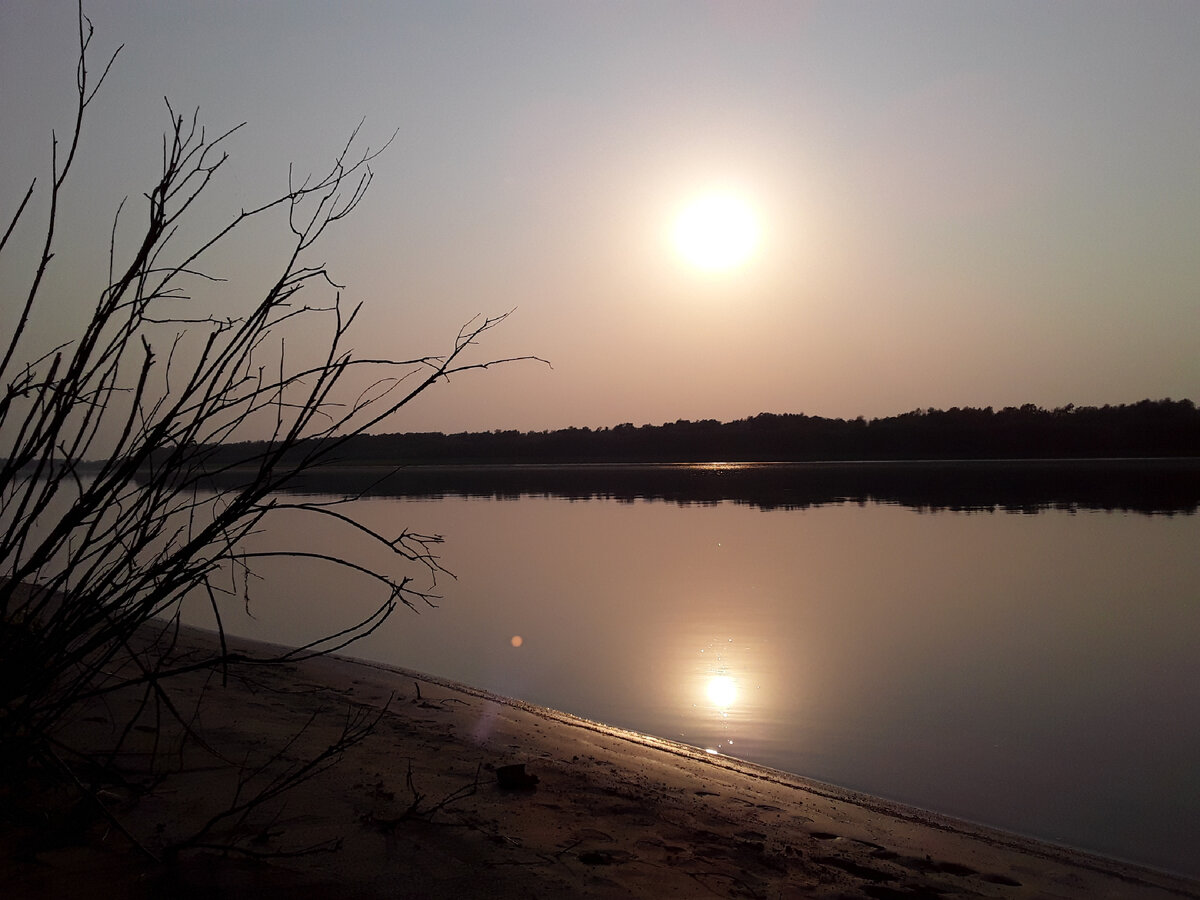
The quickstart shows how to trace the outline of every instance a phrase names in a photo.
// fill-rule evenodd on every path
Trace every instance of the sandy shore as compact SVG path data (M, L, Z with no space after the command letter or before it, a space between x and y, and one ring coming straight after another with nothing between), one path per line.
M318 659L248 670L224 685L196 674L180 682L181 709L203 697L194 725L208 746L179 742L179 729L156 723L153 708L146 708L118 761L128 780L105 786L100 796L130 837L100 815L87 816L75 831L52 838L32 826L0 832L0 881L9 897L335 897L339 898L788 897L1200 898L1200 883L996 832L655 738L623 731L413 673L349 659ZM373 731L331 768L249 813L243 822L221 819L203 840L167 865L162 848L193 834L237 796L249 796L336 739L350 719L384 710ZM130 695L85 710L62 736L76 746L103 748L138 702ZM184 644L194 648L213 638L189 631ZM531 778L501 787L517 765Z

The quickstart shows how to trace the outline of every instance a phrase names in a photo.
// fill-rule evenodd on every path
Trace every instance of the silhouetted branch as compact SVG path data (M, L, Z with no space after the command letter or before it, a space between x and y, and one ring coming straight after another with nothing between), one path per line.
M398 606L433 605L436 596L408 575L386 571L357 557L359 546L386 548L396 569L416 567L432 588L444 568L431 550L442 538L406 530L392 538L328 505L276 501L273 496L333 454L348 439L389 418L441 378L511 360L475 361L465 355L481 336L508 316L473 320L457 334L448 352L409 359L359 358L348 343L361 306L343 310L340 286L311 254L321 239L356 210L374 178L371 166L396 138L361 150L358 125L323 174L301 178L289 168L285 192L239 209L206 234L192 238L196 201L222 172L236 127L209 136L196 111L185 117L166 102L169 124L162 138L161 170L145 192L138 224L123 200L101 238L108 250L107 282L96 286L94 308L76 335L48 352L35 348L29 323L42 302L47 272L72 250L59 247L62 190L73 171L88 110L118 54L92 80L87 63L93 27L80 6L75 117L69 140L51 136L47 209L22 296L5 303L15 316L0 362L0 761L18 767L38 755L79 704L124 690L143 691L138 708L178 723L188 741L203 741L188 710L171 692L172 679L201 670L227 677L232 668L276 665L339 650L379 628ZM255 562L272 557L302 559L353 575L376 591L368 615L288 652L253 654L231 650L225 635L229 601L249 605ZM210 269L217 251L237 242L244 229L287 212L286 247L269 271L268 287L231 314L188 307L190 284L221 291L229 283ZM324 755L269 779L250 801L241 795L195 839L318 771L363 732L354 720ZM286 542L275 524L281 514L316 517L362 539L359 545L309 547ZM218 648L183 659L175 653L183 606L194 601L212 610ZM13 253L13 230L27 225L40 181L33 179L8 220L0 252ZM325 335L326 346L313 358L300 358L286 343L295 330ZM230 462L227 445L240 437L267 434L267 438ZM212 477L237 470L237 482L217 485Z
M183 849L203 847L240 850L237 841L248 818L252 813L320 774L336 763L345 752L360 743L374 731L387 708L374 713L349 709L340 735L317 754L301 762L287 762L286 757L293 744L303 736L314 723L316 714L280 748L259 765L242 767L232 796L226 807L213 815L195 833L167 848L167 856L173 856ZM227 833L226 840L216 845L207 839L222 828ZM307 854L326 845L318 845L294 852ZM275 856L289 855L285 853L256 854L251 851L251 855Z

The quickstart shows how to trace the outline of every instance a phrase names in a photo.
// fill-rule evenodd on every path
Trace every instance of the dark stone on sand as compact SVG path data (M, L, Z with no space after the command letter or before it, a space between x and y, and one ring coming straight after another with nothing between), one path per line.
M507 790L519 790L530 791L535 790L539 780L538 776L525 772L525 763L502 766L496 769L497 782L500 788Z

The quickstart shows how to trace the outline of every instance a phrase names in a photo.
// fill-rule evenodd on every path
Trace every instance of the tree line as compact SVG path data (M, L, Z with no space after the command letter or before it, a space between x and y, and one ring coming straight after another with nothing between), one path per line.
M648 462L970 459L1055 459L1175 457L1200 456L1200 413L1192 400L1145 400L1130 404L1044 409L1028 403L1019 407L919 409L891 417L842 419L798 414L765 413L729 422L680 420L659 425L624 424L599 428L576 427L543 431L436 432L357 435L340 446L333 461L344 465L621 463ZM218 456L224 463L257 455L254 443L227 446Z

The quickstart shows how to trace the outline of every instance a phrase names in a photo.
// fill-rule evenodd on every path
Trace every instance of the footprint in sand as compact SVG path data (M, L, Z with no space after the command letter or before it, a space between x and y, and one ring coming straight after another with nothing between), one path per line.
M982 880L986 882L1003 886L1015 887L1019 887L1023 884L1019 881L1007 876L999 874L984 874L980 876Z
M835 857L813 857L813 862L837 869L855 878L875 883L893 882L897 880L896 876L884 871L860 864L853 861Z
M584 828L573 834L573 840L578 843L591 842L598 842L613 843L615 840L613 836L597 829L588 828Z
M734 833L734 837L744 841L764 841L768 837L764 833L752 830L743 830Z
M617 865L635 860L637 858L634 854L620 850L581 850L577 855L577 859L586 866L604 866Z

